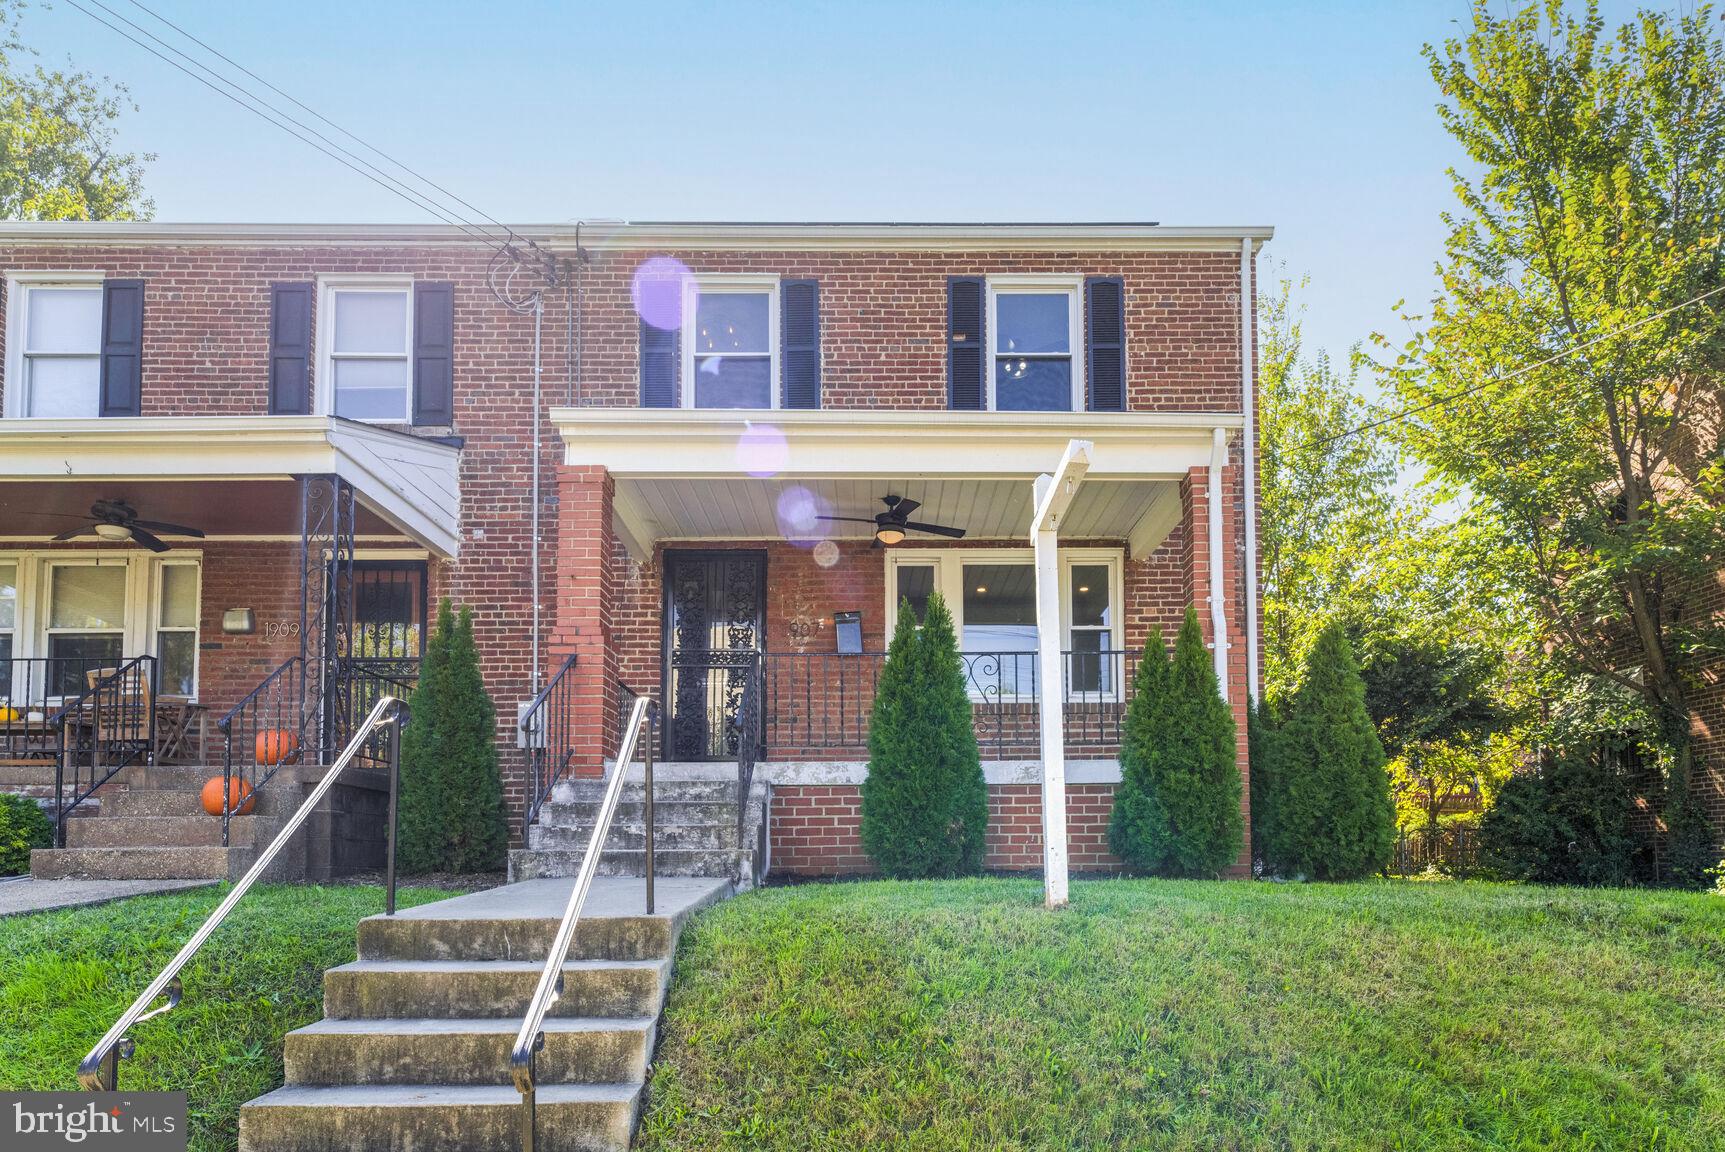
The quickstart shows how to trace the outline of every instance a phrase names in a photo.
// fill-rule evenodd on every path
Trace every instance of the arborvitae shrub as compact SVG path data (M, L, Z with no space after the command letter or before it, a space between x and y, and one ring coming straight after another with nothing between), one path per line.
M419 680L410 700L411 719L403 734L397 864L406 873L437 871L474 872L502 868L507 846L507 828L495 739L495 709L482 684L470 610L464 607L457 618L447 598L440 603L436 625L423 652Z
M1272 782L1277 735L1275 719L1267 703L1260 698L1248 711L1248 750L1250 786L1251 852L1255 871L1264 865L1266 855L1265 840L1266 830L1274 823Z
M1213 876L1238 859L1244 834L1234 720L1219 687L1195 611L1189 608L1177 640L1172 664L1164 656L1160 639L1145 653L1128 710L1122 750L1122 779L1110 828L1110 840L1116 854L1137 867L1173 876Z
M31 849L51 847L53 842L53 823L32 797L0 792L0 875L16 875L29 871Z
M1394 848L1395 824L1383 749L1366 709L1360 671L1339 623L1325 628L1307 655L1302 681L1288 705L1285 721L1268 745L1268 810L1260 815L1267 868L1282 875L1324 880L1350 879L1369 875L1387 866Z
M921 631L907 602L901 603L892 640L878 681L869 732L870 763L862 789L861 835L864 848L886 876L904 878L955 875L980 871L987 816L987 798L964 676L951 618L942 598L936 593L929 601Z

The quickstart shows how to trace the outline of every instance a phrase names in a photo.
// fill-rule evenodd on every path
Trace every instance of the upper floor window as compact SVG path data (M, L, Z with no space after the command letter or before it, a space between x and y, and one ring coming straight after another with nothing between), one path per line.
M355 420L408 423L411 418L412 285L408 279L374 280L331 278L324 280L320 330L323 353L319 378L328 385L320 388L328 412Z
M1083 357L1074 353L1083 331L1080 309L1081 281L1073 278L990 277L988 281L989 316L986 330L990 333L989 408L1000 411L1075 411L1084 408Z
M98 415L101 377L100 364L103 290L101 276L69 274L36 280L15 278L12 283L10 338L15 351L8 367L8 415L31 417L92 417Z
M774 276L702 277L688 286L684 305L683 407L699 408L769 409L778 407L779 283Z

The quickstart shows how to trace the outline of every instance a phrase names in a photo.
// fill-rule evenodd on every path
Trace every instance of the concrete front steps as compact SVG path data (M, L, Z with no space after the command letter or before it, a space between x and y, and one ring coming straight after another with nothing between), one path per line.
M359 959L325 974L325 1018L284 1038L285 1086L242 1106L239 1139L240 1152L332 1152L354 1149L430 1152L519 1148L523 1108L509 1077L509 1054L573 881L542 878L368 919L359 925ZM564 969L564 990L545 1022L545 1047L536 1058L539 1146L549 1152L615 1152L630 1146L680 929L690 913L733 892L728 881L666 877L657 883L655 915L644 912L644 886L638 879L596 879Z
M729 779L707 774L680 779L675 770L656 777L654 791L655 875L730 879L741 888L752 888L758 877L758 846L766 796L764 785L752 787L740 837L738 828L737 785L733 769L726 765ZM509 864L511 880L572 876L577 871L596 822L606 782L588 779L560 781L543 807L537 822L529 829L526 848L511 851ZM645 876L645 795L638 765L624 787L599 863L599 875L633 877Z
M296 769L285 768L258 794L251 814L232 818L228 848L221 847L221 819L204 811L200 791L207 780L222 773L219 766L130 767L122 771L100 791L101 805L87 812L88 801L67 818L65 849L39 849L32 852L31 875L38 880L238 879L289 817L299 794ZM282 879L291 875L292 859L282 862Z

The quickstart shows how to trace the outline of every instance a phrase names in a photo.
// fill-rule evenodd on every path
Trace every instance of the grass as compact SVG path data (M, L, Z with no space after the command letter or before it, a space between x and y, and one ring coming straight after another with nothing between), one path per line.
M357 921L384 909L381 887L262 886L249 893L183 973L184 1000L175 1011L135 1028L136 1059L121 1062L121 1088L188 1091L192 1149L207 1152L235 1148L240 1104L282 1083L282 1035L321 1017L323 969L355 959ZM138 897L100 906L0 919L0 1089L76 1090L77 1063L220 901L226 887L170 895ZM397 902L402 907L448 897L447 890L402 889Z
M1714 895L1449 884L1288 885L1121 880L1074 883L1071 908L1044 912L1036 881L994 880L816 885L758 891L702 913L684 933L640 1144L651 1152L697 1149L1564 1149L1725 1149L1725 900Z

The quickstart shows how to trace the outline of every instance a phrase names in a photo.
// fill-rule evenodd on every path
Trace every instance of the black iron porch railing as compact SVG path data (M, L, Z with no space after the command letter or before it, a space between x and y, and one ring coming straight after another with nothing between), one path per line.
M340 657L335 663L336 702L332 710L334 730L328 744L332 747L345 744L379 699L390 695L404 700L410 697L417 684L421 663L420 657ZM362 759L376 761L382 758L387 732L381 732L359 753Z
M156 711L153 700L157 666L154 656L138 656L114 665L86 669L82 672L84 687L74 695L64 695L45 721L55 735L56 847L65 847L66 821L73 811L124 768L153 762L156 739Z
M738 845L742 846L755 765L762 758L764 730L762 711L765 702L763 663L757 659L746 671L744 688L737 714L737 817Z
M763 659L765 744L777 758L794 758L833 750L866 751L870 718L885 653L850 654L768 652ZM990 759L1033 758L1039 754L1040 688L1037 652L964 653L961 657L980 749ZM1121 649L1064 650L1061 694L1064 740L1069 754L1111 755L1118 747L1125 705L1139 654Z
M47 762L58 754L58 729L49 721L64 705L89 691L89 672L115 668L128 661L110 655L106 657L32 657L0 658L0 758L12 760L26 759Z
M578 658L572 653L563 662L522 714L519 726L529 765L529 787L521 834L524 841L543 804L575 758L578 740L592 737L591 733L577 730L577 682L573 672Z
M232 816L250 810L250 794L265 786L282 767L318 757L317 734L318 717L314 697L308 692L306 659L295 655L279 665L217 722L223 745L224 810L222 846L229 844L229 824Z

